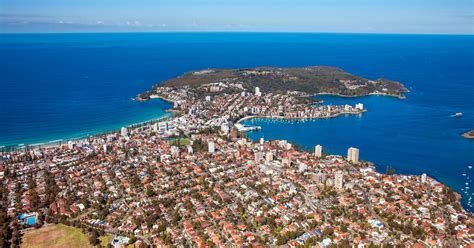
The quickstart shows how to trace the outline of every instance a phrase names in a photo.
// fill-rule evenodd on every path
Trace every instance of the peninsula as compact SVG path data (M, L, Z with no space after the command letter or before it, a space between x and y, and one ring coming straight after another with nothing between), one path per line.
M261 67L250 69L210 69L186 73L178 77L163 82L154 86L152 90L138 95L137 99L145 100L149 98L158 87L163 87L180 88L185 87L198 88L215 85L215 87L224 86L240 85L243 89L252 90L256 87L265 92L277 94L290 92L299 93L302 95L314 95L324 93L350 97L374 94L393 96L400 98L404 98L403 93L408 92L404 85L398 82L382 78L374 80L370 80L362 77L353 75L338 68L325 66L310 66L312 67L294 68ZM231 93L232 87L227 87Z

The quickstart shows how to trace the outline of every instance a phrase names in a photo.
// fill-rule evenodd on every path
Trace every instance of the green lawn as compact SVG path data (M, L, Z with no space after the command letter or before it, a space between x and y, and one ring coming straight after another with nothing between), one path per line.
M170 145L183 146L187 146L191 144L191 141L187 138L183 138L179 137L181 138L171 138L168 140L168 144Z
M68 226L61 224L52 225L38 229L34 229L29 231L25 233L22 239L21 247L30 248L60 248L64 247L81 248L92 248L87 235L83 233L81 229ZM102 236L100 238L102 245L106 246L106 244L110 241L111 237L109 236Z
M112 238L110 235L105 235L107 236L102 236L98 239L101 241L101 245L104 247L107 247L107 244L110 243L110 242Z

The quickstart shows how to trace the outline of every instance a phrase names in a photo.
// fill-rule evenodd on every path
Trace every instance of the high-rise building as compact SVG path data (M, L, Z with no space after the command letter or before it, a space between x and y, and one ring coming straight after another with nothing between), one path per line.
M180 153L180 151L178 147L176 146L171 146L171 154L173 158L175 158L179 157Z
M121 136L128 136L128 129L126 127L122 127L121 130Z
M314 180L316 184L325 184L326 178L326 174L320 171L318 172L314 175Z
M255 96L261 96L260 88L259 87L255 87Z
M307 165L303 163L299 163L298 167L298 171L301 172L303 172L307 170Z
M334 187L337 189L342 189L343 187L343 175L341 171L337 171L339 172L336 172L334 180Z
M193 154L193 147L191 146L187 146L187 150L188 154Z
M263 159L264 161L264 152L260 151L256 152L255 153L255 162L258 163L260 163Z
M213 141L209 141L208 146L208 152L210 153L214 153L215 151L215 145Z
M353 163L358 163L359 161L359 149L351 147L348 150L347 160Z
M424 172L421 176L421 181L422 183L426 183L427 178L427 174L425 173Z
M74 149L76 147L76 143L72 141L68 141L68 148L70 149Z
M267 152L266 155L266 161L269 162L273 161L273 154L270 150L270 152Z
M318 144L318 145L315 146L315 155L317 158L322 157L322 146Z
M104 144L103 147L103 149L105 153L109 153L112 149L112 146L107 144Z

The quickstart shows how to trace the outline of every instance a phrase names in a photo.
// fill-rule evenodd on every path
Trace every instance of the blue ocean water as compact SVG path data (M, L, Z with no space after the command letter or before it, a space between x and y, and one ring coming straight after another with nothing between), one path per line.
M348 146L360 147L361 159L375 162L380 171L385 171L386 166L393 166L400 173L419 174L425 172L464 194L463 202L467 209L472 191L465 193L466 179L461 173L474 176L466 166L474 164L474 141L461 138L460 133L474 128L474 36L424 35L319 34L273 33L109 33L105 34L0 34L0 145L42 142L91 134L162 116L169 104L159 100L143 103L132 101L132 97L156 83L187 71L208 68L227 68L265 66L291 66L326 65L339 67L351 73L369 78L383 77L403 82L411 91L405 100L374 96L352 99L323 97L327 104L363 102L369 111L360 117L352 116L298 123L255 120L247 122L263 126L262 132L249 134L251 138L286 139L293 141L308 149L318 143L331 153L345 154ZM463 112L464 116L460 118L449 117L456 112Z

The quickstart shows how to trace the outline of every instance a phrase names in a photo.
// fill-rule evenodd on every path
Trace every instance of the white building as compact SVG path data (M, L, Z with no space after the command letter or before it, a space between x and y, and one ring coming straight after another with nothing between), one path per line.
M334 187L337 189L342 189L343 187L343 175L341 171L337 171L339 172L336 172L334 180Z
M173 158L175 158L179 157L180 153L180 149L176 146L171 146L171 154Z
M70 149L74 149L76 145L76 143L72 141L68 141L68 148Z
M211 96L207 96L206 95L205 100L209 102L210 100L211 102Z
M103 149L105 153L109 153L112 149L111 145L105 144L103 145Z
M271 151L266 153L266 157L265 158L267 162L269 162L273 161L273 154Z
M259 87L255 87L255 96L256 96L260 97L262 94Z
M120 132L121 134L121 136L128 136L128 129L126 127L122 127Z
M229 124L222 124L220 127L222 133L227 134L229 133L230 129L228 125Z
M425 173L424 172L421 176L421 181L422 183L426 183L427 179L427 174Z
M298 171L301 173L307 170L307 165L303 163L299 163L298 167Z
M318 145L315 146L315 152L314 150L315 156L315 157L319 158L322 157L322 146L318 144Z
M258 151L260 152L255 152L255 162L258 163L260 163L263 159L264 161L264 152Z
M315 183L320 185L325 184L326 178L326 174L320 171L314 175L314 179Z
M208 152L210 153L214 153L215 151L215 143L212 141L211 140L208 144Z
M363 110L364 109L364 105L361 103L359 103L355 105L355 108L359 110Z
M348 150L347 160L353 163L358 163L359 161L359 149L351 147Z
M282 166L290 166L291 162L292 161L288 158L282 158Z
M154 131L163 133L164 132L168 131L169 129L173 128L173 126L172 122L162 121L163 122L159 122L154 125Z

